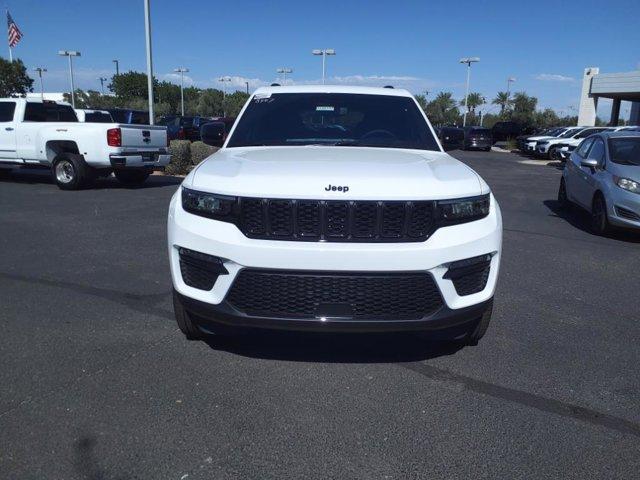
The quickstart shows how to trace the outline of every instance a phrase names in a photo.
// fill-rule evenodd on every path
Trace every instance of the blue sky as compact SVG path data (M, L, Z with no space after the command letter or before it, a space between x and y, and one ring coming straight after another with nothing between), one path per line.
M508 76L518 79L511 90L524 91L539 98L539 105L570 113L569 106L577 106L584 67L597 66L604 72L628 71L640 68L640 27L640 0L619 0L609 3L589 0L520 2L516 1L348 1L274 1L152 0L154 68L157 77L174 81L171 70L182 65L190 69L187 81L202 87L218 85L217 77L231 75L239 89L247 79L252 87L276 81L276 67L293 67L292 82L317 83L321 77L321 61L310 53L313 48L335 48L338 55L328 58L328 83L402 86L417 94L427 89L431 98L440 90L452 91L457 98L464 96L465 68L457 62L462 56L478 56L482 60L472 68L471 89L493 99L497 91L505 89ZM113 75L113 58L119 59L121 71L145 69L143 0L6 0L6 4L25 37L13 52L30 67L46 66L45 90L62 91L69 88L65 59L55 54L60 49L79 49L83 56L75 62L78 87L99 89L98 77ZM602 114L608 115L606 102L600 109Z

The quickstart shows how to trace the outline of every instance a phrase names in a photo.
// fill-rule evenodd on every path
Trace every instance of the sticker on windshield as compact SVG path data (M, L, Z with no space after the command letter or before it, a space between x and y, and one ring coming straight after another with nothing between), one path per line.
M332 106L317 106L316 109L316 111L323 111L332 112L334 111L334 107Z

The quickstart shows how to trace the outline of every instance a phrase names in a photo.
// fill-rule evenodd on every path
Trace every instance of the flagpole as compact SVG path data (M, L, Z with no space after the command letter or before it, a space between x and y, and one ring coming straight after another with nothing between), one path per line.
M11 63L13 62L12 49L12 48L9 43L9 59ZM6 14L7 20L9 17L9 13L8 6L6 6Z

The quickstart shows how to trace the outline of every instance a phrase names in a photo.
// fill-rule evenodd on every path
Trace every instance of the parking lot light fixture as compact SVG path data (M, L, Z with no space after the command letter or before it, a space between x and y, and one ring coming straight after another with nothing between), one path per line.
M41 100L44 101L44 93L43 82L43 78L42 73L47 72L47 68L38 67L34 69L38 74L40 83L41 95Z
M291 73L294 71L290 68L286 67L281 67L283 68L279 68L275 71L279 74L282 74L283 78L283 80L282 84L285 85L286 85L286 75Z
M59 50L57 55L64 56L68 56L70 78L71 94L72 105L75 109L75 92L73 70L73 66L72 57L81 56L81 54L79 51Z
M150 4L150 0L144 0L145 37L146 51L147 81L148 98L149 120L150 125L154 125L155 122L154 115L153 76L152 51L151 30Z
M326 56L331 55L336 55L336 53L334 49L314 49L313 51L312 49L312 54L318 56L322 56L322 84L325 84L326 60Z
M100 81L101 85L101 92L104 97L104 82L108 80L108 79L104 77L100 77L98 80Z
M181 103L181 115L183 116L185 115L184 110L184 73L190 72L188 68L179 67L181 68L177 68L173 70L175 71L173 72L180 73L181 83L180 81Z
M227 76L223 76L218 79L218 81L222 83L223 90L223 117L226 117L226 83L230 83L231 81L231 77Z
M466 119L468 111L468 101L470 81L470 76L471 64L481 61L479 57L464 57L466 58L461 58L459 62L467 65L466 93L465 94L465 107L463 117L463 127L466 126Z
M113 59L112 61L115 65L116 72L116 76L120 75L119 74L119 60L117 59Z

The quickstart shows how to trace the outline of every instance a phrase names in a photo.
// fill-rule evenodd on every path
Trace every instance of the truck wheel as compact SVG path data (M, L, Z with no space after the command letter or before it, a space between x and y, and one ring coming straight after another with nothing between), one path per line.
M77 154L66 153L56 157L52 165L52 172L53 178L60 189L67 190L76 190L84 188L92 184L95 177L94 171L84 160L82 156Z
M188 340L199 340L203 338L203 334L192 321L189 312L184 307L175 288L173 291L173 301L175 318L180 329Z
M493 298L489 303L487 307L477 323L470 331L466 339L465 344L468 345L473 346L477 345L479 341L483 338L489 326L490 321L492 316L493 306Z
M119 182L128 187L133 187L142 185L147 179L150 175L150 171L143 169L131 169L129 170L114 170L114 174Z

